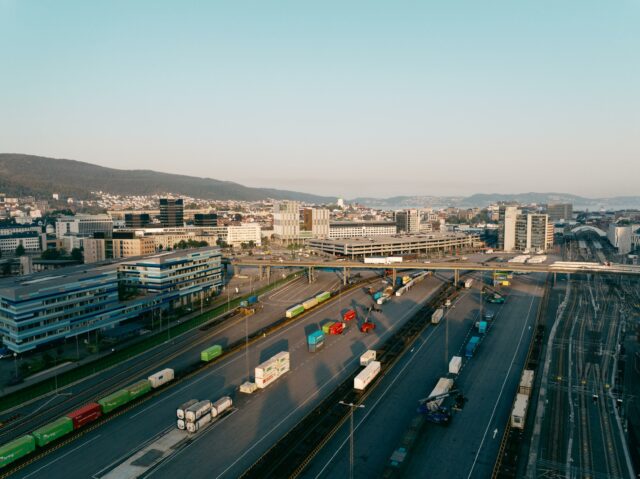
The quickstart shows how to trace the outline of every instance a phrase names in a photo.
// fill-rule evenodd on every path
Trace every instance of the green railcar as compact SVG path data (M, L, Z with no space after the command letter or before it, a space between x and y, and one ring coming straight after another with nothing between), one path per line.
M38 446L42 447L59 438L73 431L73 420L67 417L62 417L50 423L35 430L32 434Z
M215 345L211 347L206 349L201 352L201 361L207 362L212 360L222 354L222 346L218 345Z
M125 388L129 392L130 400L135 399L151 391L152 387L150 382L146 379L137 382Z
M315 298L317 299L318 303L320 303L330 299L331 295L330 292L325 292L318 294Z
M36 446L36 439L31 435L25 435L4 445L0 446L0 468L5 466L29 454L35 450Z
M112 411L122 406L130 401L131 399L129 391L125 389L115 392L97 401L100 405L104 414L110 413Z

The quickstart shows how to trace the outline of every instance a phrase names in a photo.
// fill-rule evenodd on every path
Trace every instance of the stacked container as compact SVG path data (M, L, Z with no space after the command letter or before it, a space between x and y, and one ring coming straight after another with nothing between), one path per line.
M324 344L324 333L320 330L318 330L308 335L307 340L309 352L315 352L319 350Z
M184 410L184 422L183 424L188 432L193 433L197 432L202 427L211 422L212 418L211 409L212 411L212 403L208 400L204 400L196 403ZM179 420L178 424L178 428L182 429L181 425Z
M211 411L211 418L215 418L231 407L233 404L232 398L228 396L224 396L212 404Z
M335 321L326 321L322 326L322 332L326 335L328 335L330 332L331 327L335 324Z
M282 375L290 370L290 357L288 352L284 351L277 354L268 360L262 363L255 368L255 383L258 388L264 388L266 387L277 379Z

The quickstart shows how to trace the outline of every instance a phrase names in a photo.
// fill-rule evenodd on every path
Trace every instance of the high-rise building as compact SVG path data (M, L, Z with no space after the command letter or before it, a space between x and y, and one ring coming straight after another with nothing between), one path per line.
M520 211L517 206L500 206L499 211L498 247L498 248L508 253L516 249L516 241L515 237L516 233L516 221Z
M549 216L550 221L554 222L567 221L571 221L573 214L573 207L571 203L559 203L555 204L549 204L547 208L547 212Z
M312 236L315 238L328 238L330 230L330 213L328 209L314 208L305 208L303 211L303 224L304 230L312 232Z
M213 213L203 214L205 213L199 213L194 215L194 226L203 227L214 227L218 225L218 219L217 214Z
M398 231L411 234L416 234L420 232L420 214L419 210L415 209L408 209L410 210L397 211L395 215Z
M545 251L552 247L553 243L553 224L550 222L547 214L529 213L524 213L515 206L500 206L500 223L498 231L498 247L506 252L519 251Z
M125 228L143 228L148 226L151 221L149 213L127 213L124 215L125 221Z
M159 203L160 209L160 220L163 227L180 227L184 225L184 210L183 199L162 198Z
M283 240L296 240L300 235L300 219L299 204L294 201L281 201L274 204L273 222L274 230L274 235Z

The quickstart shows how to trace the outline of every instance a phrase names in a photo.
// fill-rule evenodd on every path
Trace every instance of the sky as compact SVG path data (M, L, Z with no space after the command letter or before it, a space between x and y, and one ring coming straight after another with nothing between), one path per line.
M640 0L416 1L172 1L0 0L0 152L23 153L79 160L116 168L147 169L234 181L250 186L273 187L341 197L412 195L468 195L476 193L564 192L588 196L640 195Z

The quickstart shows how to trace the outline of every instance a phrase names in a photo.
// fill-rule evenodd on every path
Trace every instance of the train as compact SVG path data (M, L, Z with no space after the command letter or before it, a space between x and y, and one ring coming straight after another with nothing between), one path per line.
M290 319L297 316L302 313L308 310L313 308L327 300L331 298L331 293L325 291L305 301L290 308L285 311L285 316Z
M525 427L526 421L526 417L533 387L534 377L534 370L524 370L521 379L514 403L512 409L510 421L510 426L513 428L523 430Z
M0 446L0 468L4 467L35 452L38 448L42 448L96 421L102 417L110 414L129 403L172 381L175 376L174 369L166 368L150 376L146 379L138 381L124 388L83 406L35 430L31 434L27 434L8 443Z

